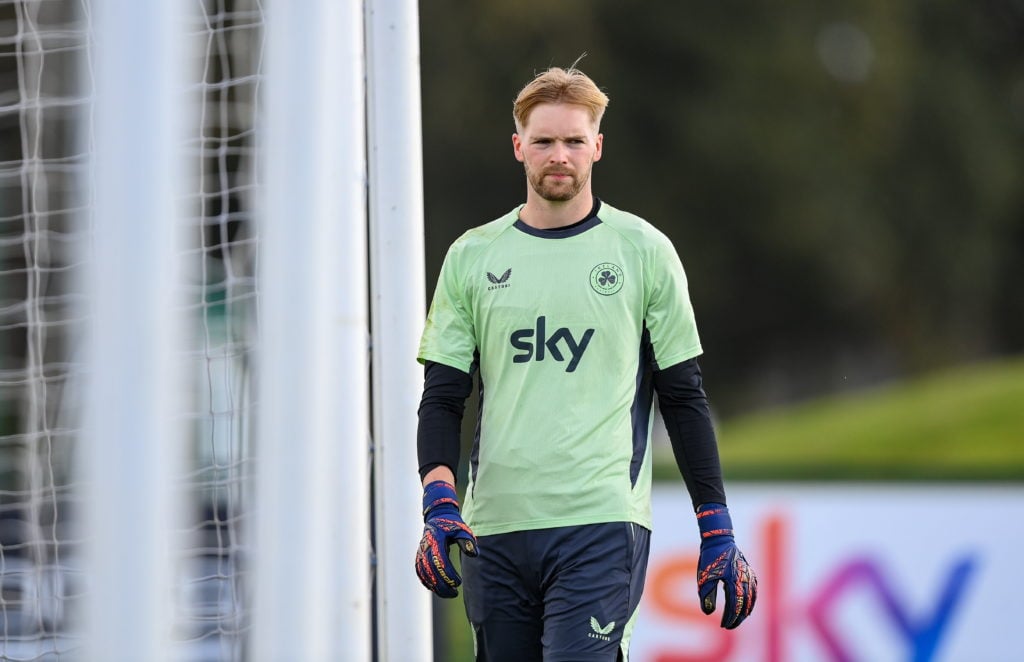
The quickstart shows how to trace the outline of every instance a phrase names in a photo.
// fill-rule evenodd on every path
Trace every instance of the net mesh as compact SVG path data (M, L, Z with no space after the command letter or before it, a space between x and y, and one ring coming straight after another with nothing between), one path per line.
M0 2L0 171L0 583L0 656L4 659L48 659L75 646L69 634L75 599L81 596L82 579L77 546L68 523L73 512L73 460L78 402L75 387L81 375L76 339L81 337L83 320L76 317L82 271L82 209L89 203L82 176L88 156L79 133L79 122L90 106L87 82L75 74L88 46L88 32L81 6L72 2Z
M256 237L252 212L256 185L255 136L263 30L263 11L256 0L202 2L202 14L195 34L200 43L199 111L194 143L195 171L199 173L195 202L196 272L193 277L197 349L192 358L194 446L186 482L195 507L192 520L193 545L182 564L180 638L193 659L242 660L248 621L245 536L252 503L249 492L254 471L250 441L255 392L252 386L256 309Z
M83 641L74 618L86 588L79 540L74 539L76 479L75 454L80 451L82 361L79 343L88 320L81 318L85 244L89 238L88 165L91 145L90 0L0 0L0 583L0 660L47 660L73 657ZM255 184L255 137L264 16L259 0L204 0L194 18L193 37L200 43L194 88L200 111L188 145L194 172L189 279L192 350L184 360L191 380L188 469L182 480L191 544L179 561L176 637L184 660L244 660L247 623L245 532L252 502L248 492L253 469L249 435L253 413L252 363L255 344L256 240L252 212Z

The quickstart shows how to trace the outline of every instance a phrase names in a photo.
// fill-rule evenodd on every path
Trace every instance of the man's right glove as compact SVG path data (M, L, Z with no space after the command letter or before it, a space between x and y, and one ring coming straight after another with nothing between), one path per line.
M425 487L423 496L424 530L417 554L415 566L418 577L424 586L442 598L453 598L457 596L457 588L462 582L450 559L449 546L457 543L465 555L474 557L478 555L476 538L461 516L454 486L446 481L433 481Z
M757 596L757 577L734 542L733 528L728 508L721 504L704 504L697 511L701 540L697 579L701 608L705 614L711 614L715 609L719 580L724 584L725 604L720 627L734 630L752 612Z

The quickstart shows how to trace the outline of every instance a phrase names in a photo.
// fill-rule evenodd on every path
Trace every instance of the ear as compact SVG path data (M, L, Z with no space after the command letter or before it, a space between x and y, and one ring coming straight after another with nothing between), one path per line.
M516 160L520 162L524 162L525 157L522 150L522 140L518 133L514 133L512 136L512 141L513 145L514 153Z
M596 137L595 144L595 152L594 156L593 161L597 161L601 159L602 154L603 142L603 134L598 133Z

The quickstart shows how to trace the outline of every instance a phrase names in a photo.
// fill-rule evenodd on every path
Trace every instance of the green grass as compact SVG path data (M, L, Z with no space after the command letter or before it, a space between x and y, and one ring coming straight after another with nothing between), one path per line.
M1024 481L1024 358L962 367L919 379L861 393L824 398L801 405L757 413L722 422L719 426L720 449L726 480L911 480ZM677 478L678 474L670 455L660 454L656 464L656 477Z

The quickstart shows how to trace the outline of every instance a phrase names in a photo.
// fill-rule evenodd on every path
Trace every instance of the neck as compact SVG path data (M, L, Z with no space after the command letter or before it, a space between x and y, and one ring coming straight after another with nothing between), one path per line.
M569 201L549 201L536 194L532 189L528 191L526 203L519 213L519 218L529 226L539 229L554 229L568 226L580 221L591 211L593 204L593 195L588 186Z

